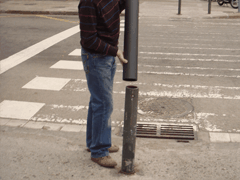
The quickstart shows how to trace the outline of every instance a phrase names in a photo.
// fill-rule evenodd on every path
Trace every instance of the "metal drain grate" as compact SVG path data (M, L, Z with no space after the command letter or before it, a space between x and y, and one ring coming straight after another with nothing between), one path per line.
M192 125L188 125L162 124L159 125L155 124L137 124L136 137L140 137L157 138L173 139L188 140L192 140L196 139L196 135L194 129Z
M136 133L138 135L147 135L145 134L150 135L157 135L157 125L153 124L137 124L137 128Z

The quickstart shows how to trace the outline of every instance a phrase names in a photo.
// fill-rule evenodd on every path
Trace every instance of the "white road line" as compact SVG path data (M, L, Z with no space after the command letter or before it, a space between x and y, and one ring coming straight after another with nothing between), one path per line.
M1 60L0 65L0 74L1 74L14 67L25 61L43 51L44 50L45 50L59 42L79 32L79 25L78 25L55 35L42 41L23 50L5 59Z
M168 84L155 83L151 84L137 82L133 82L132 85L149 86L158 86L162 87L160 92L159 90L143 92L145 91L140 91L140 95L148 96L147 95L158 97L169 97L180 98L184 97L199 98L204 98L223 99L227 99L238 100L240 99L240 95L237 94L233 92L235 90L240 90L240 87L235 87L213 86L208 86L194 85L182 84L178 85ZM85 92L87 91L86 84L86 80L82 79L73 79L73 84L70 85L72 86L67 86L66 85L64 89L61 90L68 91ZM230 95L228 95L225 93L221 93L224 89L232 91L228 94L234 94L234 96ZM124 96L125 92L123 91L114 91L115 94L123 94ZM114 84L123 84L126 82L114 82Z
M187 45L192 47L193 46L204 46L204 47L208 46L212 47L212 44L207 43L203 44L204 43L198 44L194 43L196 44L192 43L182 43L184 42L180 43L176 43L178 42L174 43L160 42L161 45L171 45L172 46L179 45L184 46L182 45ZM150 45L151 47L151 44Z
M163 75L167 75L182 76L191 76L206 77L211 77L226 78L240 78L240 75L223 75L209 74L205 74L189 73L182 73L166 72L161 72L145 71L138 71L138 74L148 74ZM124 71L120 70L115 71L121 73Z
M145 74L149 74L164 75L169 75L182 76L180 75L185 76L191 76L206 77L214 77L229 78L240 78L240 75L221 75L209 74L205 74L189 73L182 73L166 72L160 72L144 71L138 71L138 73Z
M83 70L83 65L81 61L75 61L65 60L61 60L59 61L50 67L50 68L57 69L72 70Z
M138 66L154 68L159 68L174 69L181 69L196 70L211 70L226 71L240 71L240 69L226 68L214 68L198 67L191 67L175 66L164 66L148 65L143 65L139 64Z
M5 100L0 103L0 117L3 118L4 118L23 119L28 120L38 112L45 104L43 103L30 102L20 101Z
M217 91L218 89L218 91L223 89L236 90L240 90L240 87L233 87L217 86L208 86L196 85L192 85L182 84L178 85L174 84L175 85L171 84L167 84L157 83L153 83L154 86L158 86L170 88L186 88L201 89Z
M174 84L170 84L154 83L149 83L135 82L131 82L131 84L136 85L143 85L152 86L152 85L156 86L160 86L170 88L190 88L197 89L214 90L220 90L224 89L235 90L240 90L240 87L234 87L218 86L206 86L198 85L182 84L178 84L180 85ZM73 79L71 80L75 82L73 83L80 84L85 83L85 84L87 83L86 79ZM114 82L114 84L122 84L127 83L124 81L116 81L118 82Z
M229 51L240 51L240 49L226 48L208 48L194 47L176 47L170 46L168 47L167 48L170 49L189 49L204 50L214 50ZM139 47L151 48L155 47L153 48L165 48L167 47L163 46L140 46Z
M240 57L240 55L227 55L211 54L199 54L183 53L172 53L156 52L139 52L140 54L144 54L159 55L174 55L189 56L208 56L215 57L213 56L220 57Z
M77 119L77 118L75 119L70 118L72 117L67 118L64 118L60 116L57 114L37 114L37 115L31 118L30 120L36 121L39 122L55 122L64 123L81 124L86 124L87 122L87 120L85 119L80 119L82 118Z
M44 108L43 112L37 113L29 119L38 122L55 122L64 123L79 124L86 125L87 121L85 118L88 108L88 106L82 105L77 106L71 105L52 104L48 105L44 105L43 110ZM220 114L205 112L195 112L192 114L188 114L190 115L185 118L172 118L168 119L148 117L140 116L139 121L140 122L149 123L153 122L166 123L184 123L184 124L188 123L196 125L201 129L204 129L213 132L218 132L223 131L218 125L212 124L211 119L218 118L237 118L237 116L233 114ZM227 131L231 132L240 132L240 129L234 128ZM120 109L114 108L114 111L123 112L124 112L124 109ZM140 115L144 115L144 112L140 109L137 110ZM112 121L112 124L119 124L122 122L116 121ZM197 130L199 129L194 129Z
M78 111L84 109L86 109L87 111L88 107L89 106L80 105L76 106L66 105L50 104L52 105L47 105L52 109L59 109L59 110L63 109L67 109L71 111Z
M81 49L76 49L70 53L69 56L81 56Z
M186 58L167 58L151 57L141 57L140 55L139 59L149 59L160 60L164 60L179 61L198 61L202 62L200 61L207 62L222 62L233 63L240 62L240 60L229 60L213 59L202 59Z
M38 121L43 122L41 121L48 122L56 122L65 123L82 124L86 124L86 119L85 119L81 117L81 113L79 114L80 111L87 114L88 106L81 105L77 106L56 104L51 104L49 105L45 105L43 109L44 109L44 111L40 113L35 114L30 120Z
M139 94L140 96L144 96L161 97L179 98L191 98L214 99L221 99L236 100L240 100L240 95L230 96L225 95L217 93L213 93L197 92L191 92L187 90L180 90L178 89L174 91L146 91L148 92L140 91ZM125 93L125 91L114 91L112 92L116 94L120 94L124 95Z
M153 40L159 40L157 41L165 39L169 40L170 38L174 38L176 40L178 37L179 39L177 40L186 41L204 41L209 42L209 41L213 42L211 41L222 42L239 42L240 40L236 40L230 39L224 40L223 38L221 39L215 39L219 37L214 37L212 36L210 40L210 38L206 39L200 38L198 39L188 38L185 36L169 36L163 35L151 36L147 36L144 34L139 34L139 37L143 39L143 38L147 38L148 41L149 39L152 43ZM161 37L161 39L159 38L157 37Z
M45 77L36 77L21 88L26 89L33 89L46 90L59 91L72 79L65 78L61 78Z

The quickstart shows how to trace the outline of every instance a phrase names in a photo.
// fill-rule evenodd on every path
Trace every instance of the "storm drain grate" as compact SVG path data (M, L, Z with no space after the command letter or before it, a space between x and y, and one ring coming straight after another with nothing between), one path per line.
M157 135L157 125L153 124L137 124L137 129L136 131L137 135Z
M137 124L136 135L136 137L156 138L174 139L187 140L192 140L196 139L196 135L194 129L192 125L188 125L162 124L159 125L155 124Z

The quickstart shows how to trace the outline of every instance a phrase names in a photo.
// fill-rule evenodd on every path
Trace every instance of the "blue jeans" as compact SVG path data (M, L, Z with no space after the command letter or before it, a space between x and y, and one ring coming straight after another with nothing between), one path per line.
M88 52L82 48L82 60L87 81L89 91L91 95L90 98L88 113L87 122L87 129L86 140L87 146L91 152L91 157L96 158L108 156L109 152L108 150L111 146L111 116L113 109L113 101L112 97L113 87L113 82L116 69L115 57L98 54L94 54Z

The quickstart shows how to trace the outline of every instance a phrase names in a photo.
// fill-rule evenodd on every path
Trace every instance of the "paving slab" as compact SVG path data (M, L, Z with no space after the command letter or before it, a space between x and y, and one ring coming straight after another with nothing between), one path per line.
M220 133L210 132L209 135L210 133L210 138L211 142L230 142L231 141L230 138L229 133Z
M229 133L231 141L232 142L240 142L240 134L234 133Z
M83 127L80 125L75 125L65 124L61 130L61 131L72 132L80 132L81 131Z

